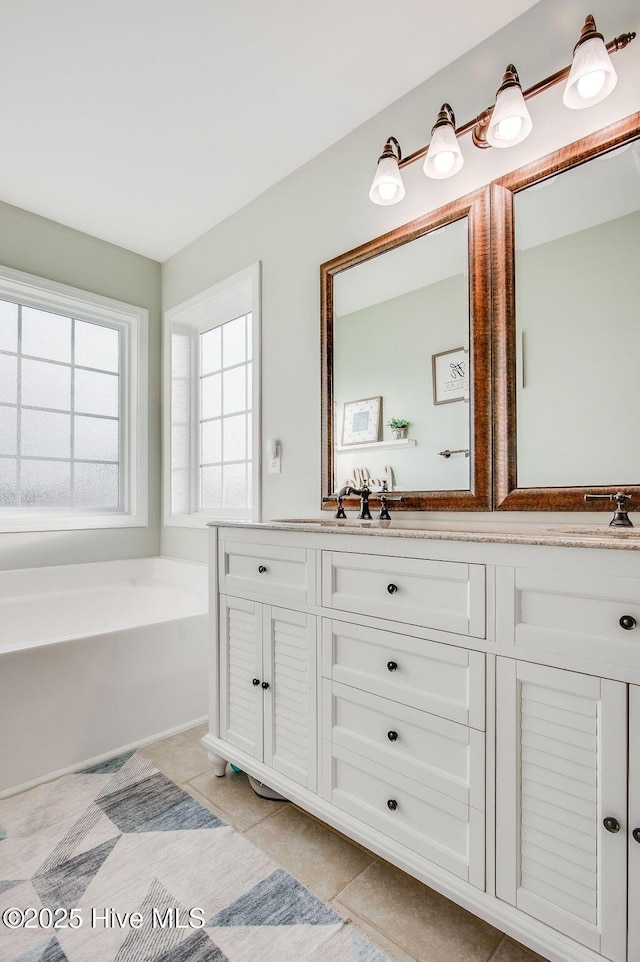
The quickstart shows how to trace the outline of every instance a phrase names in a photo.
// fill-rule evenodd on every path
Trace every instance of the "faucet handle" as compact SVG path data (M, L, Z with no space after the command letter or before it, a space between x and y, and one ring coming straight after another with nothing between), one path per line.
M612 520L610 522L610 526L615 527L633 527L633 522L629 519L627 511L625 506L625 502L631 500L633 496L623 491L619 490L614 494L585 494L584 497L585 502L600 500L616 501L616 506Z

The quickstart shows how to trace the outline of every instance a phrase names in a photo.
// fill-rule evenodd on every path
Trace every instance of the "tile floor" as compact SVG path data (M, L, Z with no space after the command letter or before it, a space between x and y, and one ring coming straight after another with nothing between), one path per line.
M393 962L545 962L537 956L434 891L359 846L291 804L264 800L255 795L244 775L233 773L229 768L223 779L213 775L200 739L207 728L202 726L144 747L140 751L162 771L205 806L220 816L270 856L339 914L352 920L374 944L378 945Z

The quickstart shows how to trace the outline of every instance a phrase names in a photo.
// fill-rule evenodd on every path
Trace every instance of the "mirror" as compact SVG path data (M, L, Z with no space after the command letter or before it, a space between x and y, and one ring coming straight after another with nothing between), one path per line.
M401 499L392 507L407 510L431 508L483 510L490 506L488 421L489 417L489 296L488 189L484 189L322 265L323 453L323 495L327 497L346 485L360 487L364 478L375 493L384 482ZM394 427L393 421L409 421L408 428Z
M636 444L640 397L640 378L636 377L634 359L640 356L640 330L634 280L640 256L640 128L637 115L515 173L494 184L492 204L498 259L493 265L496 330L494 336L498 393L496 400L496 507L547 510L611 510L610 502L584 503L584 491L608 493L621 488L629 492L640 483L640 447Z

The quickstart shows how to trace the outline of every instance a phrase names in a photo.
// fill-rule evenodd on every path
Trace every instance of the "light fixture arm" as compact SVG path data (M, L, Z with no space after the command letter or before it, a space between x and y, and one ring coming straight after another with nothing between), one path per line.
M486 140L486 134L493 107L487 108L474 118L456 129L455 133L458 138L471 132L474 145L481 148L490 147ZM570 64L523 91L523 98L527 100L566 80L571 70ZM395 138L389 138L385 149L391 151L390 142L393 141L397 145L399 167L403 168L425 157L429 148L429 143L403 158L401 157L400 146ZM636 31L621 34L605 45L609 54L617 52L628 46L636 37ZM588 16L582 29L581 36L576 47L594 36L598 36L593 18ZM517 71L510 65L503 80L503 85L507 80L507 75L512 68L515 74L515 79L510 78L509 85L517 82ZM436 127L440 121L441 111L436 122Z

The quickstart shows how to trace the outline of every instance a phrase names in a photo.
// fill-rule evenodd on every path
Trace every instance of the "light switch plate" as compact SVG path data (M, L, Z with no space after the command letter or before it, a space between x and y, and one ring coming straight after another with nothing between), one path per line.
M268 458L268 474L277 474L281 473L281 460L280 456L275 458Z

